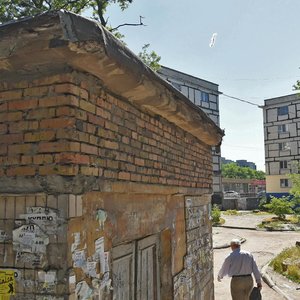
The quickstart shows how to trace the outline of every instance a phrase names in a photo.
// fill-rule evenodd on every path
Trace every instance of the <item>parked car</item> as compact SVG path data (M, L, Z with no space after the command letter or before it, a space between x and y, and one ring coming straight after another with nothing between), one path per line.
M256 196L258 199L262 199L262 198L266 197L266 191L262 191L258 192Z
M240 194L238 192L234 191L225 191L224 194L224 198L239 198L240 196Z

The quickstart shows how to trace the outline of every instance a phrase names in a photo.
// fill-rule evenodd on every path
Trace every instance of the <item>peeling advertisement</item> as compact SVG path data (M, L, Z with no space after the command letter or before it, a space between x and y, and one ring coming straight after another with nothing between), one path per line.
M45 232L54 234L57 230L58 224L58 215L56 210L50 208L44 207L28 207L27 206L26 211L28 213L20 215L20 218L24 219L28 222L26 223L32 224L32 223L37 225Z
M2 298L2 296L8 296L15 295L15 271L13 270L0 269L0 298Z
M88 300L92 297L93 293L93 291L85 281L80 281L82 282L77 283L75 292L76 292L77 299L84 300Z
M0 243L2 243L8 240L9 240L8 234L3 230L0 230Z
M30 264L34 267L40 267L44 264L46 264L46 259L44 255L39 253L31 253L19 251L19 252L16 253L16 263L32 263Z
M28 225L24 225L14 230L13 231L13 247L14 251L28 252L33 253L46 253L46 247L49 243L49 239L47 235L40 229L38 225L32 224Z
M39 271L38 274L38 280L39 282L38 287L40 291L41 292L46 293L50 293L55 292L55 286L57 279L56 275L56 271L49 271L47 272L43 271Z
M73 264L74 267L77 268L85 268L86 266L86 259L85 250L77 250L73 252L72 258L74 263Z
M107 214L104 210L100 209L98 209L96 215L96 220L98 220L101 231L102 230L104 229L104 224L107 218Z

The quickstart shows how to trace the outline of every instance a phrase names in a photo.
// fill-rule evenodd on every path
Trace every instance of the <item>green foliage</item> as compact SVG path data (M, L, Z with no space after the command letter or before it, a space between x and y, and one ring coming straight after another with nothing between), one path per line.
M293 86L293 89L296 90L300 90L300 80L297 80L296 84Z
M287 197L278 198L274 197L271 197L271 199L270 203L264 205L264 207L268 209L271 213L273 213L279 217L281 219L285 219L285 215L287 214L291 214L294 212L293 211L292 207L294 206L294 202L292 201Z
M214 204L212 208L212 210L211 214L213 223L217 224L220 223L221 217L221 211L217 204Z
M251 179L265 179L265 173L262 171L257 171L252 169L248 167L241 167L239 166L235 163L230 163L228 164L222 164L222 176L226 178L232 178Z
M121 10L125 10L134 0L2 0L0 3L0 23L16 20L24 17L31 16L45 12L50 11L63 9L79 14L86 10L90 10L93 18L99 22L115 35L115 37L119 39L125 44L123 40L124 36L117 29L121 26L132 25L136 26L144 24L140 20L140 24L124 24L120 25L115 28L108 26L108 19L104 16L109 5L113 4L117 4ZM159 70L160 66L159 62L161 58L155 51L148 51L150 44L143 45L142 51L138 55L144 62L146 64L155 71Z
M224 214L227 215L237 215L240 213L238 211L234 209L235 210L231 210L229 209L225 211Z
M143 61L145 64L149 66L152 70L157 71L159 70L161 66L159 63L161 57L157 55L158 54L154 51L152 50L151 52L149 49L150 44L145 44L142 48L142 50L138 55Z
M272 260L270 264L276 272L282 274L290 279L295 282L300 283L300 268L297 262L298 260L299 262L300 252L300 247L295 246L295 247L288 248L284 249L281 253ZM288 262L288 266L286 268L285 265L286 262Z
M35 15L46 11L57 10L63 9L79 14L86 10L91 9L92 13L94 19L101 22L103 26L107 26L107 20L104 16L108 6L112 4L117 4L124 11L134 0L2 0L0 6L0 22L6 22L11 20L15 20L23 17Z

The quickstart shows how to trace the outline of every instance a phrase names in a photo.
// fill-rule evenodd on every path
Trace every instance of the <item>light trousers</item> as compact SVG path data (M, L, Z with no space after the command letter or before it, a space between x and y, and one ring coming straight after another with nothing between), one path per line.
M232 300L249 300L250 295L253 287L253 281L252 276L247 276L243 277L233 277L231 280L231 292Z

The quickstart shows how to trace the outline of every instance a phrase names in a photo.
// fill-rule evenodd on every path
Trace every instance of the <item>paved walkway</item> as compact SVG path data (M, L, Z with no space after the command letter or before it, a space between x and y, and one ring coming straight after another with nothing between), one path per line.
M226 221L224 225L226 226L237 227L233 228L217 227L213 228L213 238L214 248L219 248L214 250L214 264L215 278L217 278L217 274L221 266L226 255L230 253L230 249L228 243L232 238L243 238L246 240L241 247L252 252L260 269L261 269L276 255L284 248L295 245L295 242L300 239L299 233L293 232L270 232L253 230L257 224L267 216L263 215L244 214L239 216L223 216ZM276 292L265 283L262 290L262 295L264 300L275 300L288 299L293 300L300 299L300 290L296 290L297 285L292 283L284 277L275 273L269 269L267 271L276 284L289 298L285 298L283 295ZM230 280L229 278L224 278L220 284L216 279L215 282L215 300L229 300L231 299L229 290Z

